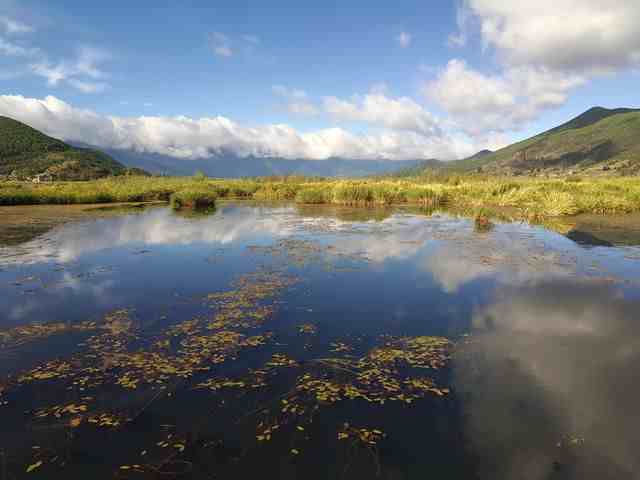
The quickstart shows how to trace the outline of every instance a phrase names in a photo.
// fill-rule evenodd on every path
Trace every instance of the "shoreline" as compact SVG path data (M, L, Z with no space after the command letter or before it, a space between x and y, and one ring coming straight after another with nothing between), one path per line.
M117 177L81 182L52 182L36 184L21 182L0 182L0 206L33 205L79 205L151 202L168 202L173 194L186 195L197 200L198 195L213 196L217 199L252 200L263 201L284 200L303 205L345 205L359 207L408 205L429 208L457 208L474 210L504 208L513 209L521 219L570 217L580 214L605 215L640 212L640 177L620 177L569 179L545 179L531 178L455 176L436 180L416 178L390 179L321 179L304 177L239 179L204 179L189 177Z

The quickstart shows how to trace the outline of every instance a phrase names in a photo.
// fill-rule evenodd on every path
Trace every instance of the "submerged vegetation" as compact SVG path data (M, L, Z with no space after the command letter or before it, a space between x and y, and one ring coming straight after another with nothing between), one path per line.
M328 204L362 206L376 206L411 204L433 208L442 207L461 208L504 207L517 209L522 217L552 217L588 213L607 214L640 211L640 180L634 177L574 179L553 179L471 176L436 177L353 179L325 179L298 177L241 179L211 179L195 177L119 177L86 182L63 182L36 184L16 182L0 183L0 205L101 203L118 202L167 201L173 196L173 205L196 205L222 198L295 201L300 204Z

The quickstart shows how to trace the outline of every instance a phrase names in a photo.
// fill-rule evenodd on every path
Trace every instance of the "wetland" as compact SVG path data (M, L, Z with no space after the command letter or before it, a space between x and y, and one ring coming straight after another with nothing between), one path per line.
M212 479L216 478L343 479L637 479L640 473L636 444L640 438L638 369L640 354L640 218L636 215L581 215L532 224L494 211L481 215L404 205L378 208L220 200L205 213L175 210L165 204L71 205L0 207L0 479Z

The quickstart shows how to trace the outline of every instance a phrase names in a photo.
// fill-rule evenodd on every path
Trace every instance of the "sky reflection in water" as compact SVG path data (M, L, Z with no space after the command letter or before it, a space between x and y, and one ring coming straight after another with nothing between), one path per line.
M516 479L633 479L640 475L636 446L640 436L640 388L636 383L640 352L639 302L640 254L638 247L585 246L540 227L505 223L486 233L475 233L472 222L442 214L423 216L403 211L380 213L336 209L256 206L225 204L213 215L197 217L179 216L164 208L63 226L18 247L0 247L0 283L4 292L0 301L0 328L45 321L80 322L126 306L151 325L172 314L186 316L200 312L194 298L225 289L236 276L280 263L304 280L302 287L286 293L276 323L311 322L334 338L353 335L444 335L460 343L452 361L449 434L424 432L428 436L444 435L442 443L458 450L466 460L449 471L451 478ZM310 242L320 248L297 255L274 254L267 248L290 240ZM454 454L429 460L437 471L460 458ZM23 369L22 358L6 361L1 373ZM424 462L410 455L420 449L414 445L402 462ZM396 478L415 478L405 464Z

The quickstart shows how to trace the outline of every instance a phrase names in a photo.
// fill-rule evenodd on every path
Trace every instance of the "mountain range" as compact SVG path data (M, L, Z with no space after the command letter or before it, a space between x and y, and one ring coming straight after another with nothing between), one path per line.
M173 157L154 153L146 153L129 150L105 149L104 151L120 162L131 167L137 167L157 174L174 175L193 175L196 171L200 171L211 177L234 177L284 175L303 175L307 176L346 177L375 175L396 171L400 169L418 166L422 164L422 160L406 160L402 161L382 160L359 160L339 158L331 158L324 160L287 159L275 157L240 157L232 153L223 153L200 159L189 160L177 159Z
M516 143L494 152L483 152L467 159L451 162L443 166L449 169L464 171L474 171L492 174L522 174L526 175L545 174L555 175L578 173L589 175L604 174L608 172L616 172L622 174L640 174L640 109L619 108L613 109L594 107L565 123L528 139Z
M89 145L71 145L50 137L24 124L6 117L0 117L0 177L29 178L41 175L63 180L83 180L112 175L152 173L170 175L193 175L197 170L214 177L233 177L278 175L335 176L353 177L392 173L401 176L419 175L427 169L449 172L470 172L500 175L563 175L580 173L585 175L640 174L640 109L594 107L565 123L549 130L496 151L483 150L466 159L447 162L436 160L360 160L341 158L321 160L288 159L273 157L240 157L230 152L216 154L204 159L186 160L159 154L117 149L98 149Z

